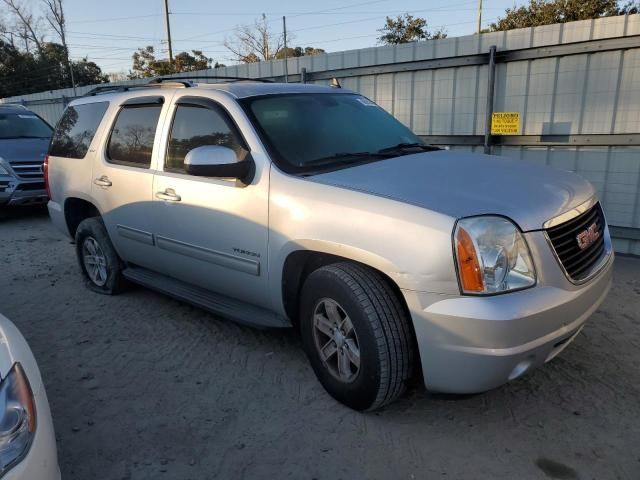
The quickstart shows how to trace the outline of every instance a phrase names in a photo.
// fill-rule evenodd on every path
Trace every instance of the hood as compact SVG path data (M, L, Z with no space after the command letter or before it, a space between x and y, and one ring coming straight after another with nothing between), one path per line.
M591 184L576 174L509 158L463 152L442 150L408 155L308 177L312 181L360 191L412 204L456 218L485 214L499 214L512 219L525 231L541 229L544 222L575 207L591 198L596 193Z
M12 162L35 161L42 162L48 150L50 138L26 138L4 139L0 138L0 157L4 158L7 162Z

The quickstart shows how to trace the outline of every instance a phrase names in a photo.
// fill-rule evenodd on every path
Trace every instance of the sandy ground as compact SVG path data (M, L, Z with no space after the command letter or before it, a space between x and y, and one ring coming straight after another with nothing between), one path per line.
M73 247L41 213L0 220L0 310L17 324L30 343L40 365L52 407L58 441L60 463L64 479L276 479L412 479L435 478L466 479L640 479L640 260L618 257L615 285L607 300L573 344L560 357L526 377L494 391L477 396L457 397L432 395L419 388L377 414L358 414L333 401L316 381L293 332L259 331L236 325L141 287L117 297L104 297L85 290L77 267Z

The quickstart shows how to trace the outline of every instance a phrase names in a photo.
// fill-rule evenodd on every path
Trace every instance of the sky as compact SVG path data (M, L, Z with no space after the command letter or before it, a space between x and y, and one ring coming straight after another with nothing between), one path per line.
M334 0L311 2L284 0L269 3L250 0L239 2L217 2L202 0L169 0L171 32L174 54L184 51L201 50L215 61L227 64L233 64L232 56L223 45L225 38L232 38L235 27L252 23L264 12L274 32L282 32L282 15L287 17L289 46L312 46L330 52L376 46L378 31L384 24L385 17L398 15L407 12L427 19L429 29L444 28L449 36L460 36L474 33L476 26L477 0ZM167 57L163 0L63 0L67 19L68 41L72 58L77 59L87 56L101 66L105 73L126 72L131 68L131 55L137 48L153 45L159 59ZM513 6L515 0L483 0L483 27L503 14L506 8Z

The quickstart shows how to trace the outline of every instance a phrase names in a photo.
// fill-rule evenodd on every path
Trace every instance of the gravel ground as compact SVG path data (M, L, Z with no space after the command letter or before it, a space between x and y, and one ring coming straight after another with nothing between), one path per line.
M571 346L547 366L506 386L481 395L459 397L432 395L419 388L377 414L360 414L343 407L328 396L316 380L293 332L255 330L237 325L140 287L117 297L99 296L84 288L71 245L51 224L43 211L0 220L0 311L14 321L25 335L38 359L51 403L58 442L60 464L64 479L252 479L259 478L326 479L412 479L435 478L472 479L640 479L640 260L617 257L615 285L608 298Z

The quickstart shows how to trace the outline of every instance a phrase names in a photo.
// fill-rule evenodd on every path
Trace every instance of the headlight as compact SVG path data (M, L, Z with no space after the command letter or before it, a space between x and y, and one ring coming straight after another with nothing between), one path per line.
M491 294L526 288L536 284L536 276L530 252L523 235L513 223L502 217L481 216L461 219L457 222L454 239L459 281L463 293L478 294Z
M33 395L25 374L20 364L16 363L0 384L0 477L22 459L28 451L35 434L36 422L36 416Z
M1 156L0 159L0 175L9 175L9 173L8 169L3 166L3 162L4 160Z

